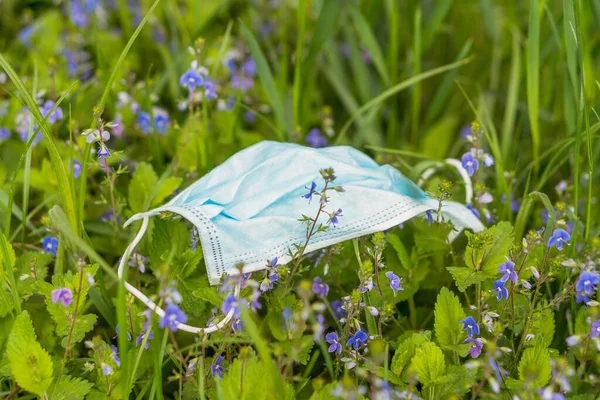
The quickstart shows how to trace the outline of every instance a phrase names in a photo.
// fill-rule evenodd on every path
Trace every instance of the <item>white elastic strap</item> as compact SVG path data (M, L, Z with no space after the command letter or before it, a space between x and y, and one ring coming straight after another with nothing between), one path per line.
M444 160L447 164L454 166L464 182L465 186L465 200L466 204L471 204L473 197L473 187L471 179L468 173L460 161L456 159L449 158ZM436 167L431 167L424 171L419 178L418 183L417 181L418 186L422 186L426 180L427 180L440 168ZM443 166L441 163L439 166Z
M123 274L125 266L134 250L141 240L147 229L149 220L149 216L144 216L140 230L136 236L129 245L125 251L120 261L118 269L118 275L119 279L123 279ZM192 326L181 323L176 324L178 329L184 331L197 334L209 334L221 329L231 321L234 313L234 309L231 309L221 321L211 326L203 328ZM165 311L158 306L140 291L136 288L125 281L124 284L127 290L157 314L161 318L165 315ZM240 284L236 283L234 290L235 297L238 297L240 293Z

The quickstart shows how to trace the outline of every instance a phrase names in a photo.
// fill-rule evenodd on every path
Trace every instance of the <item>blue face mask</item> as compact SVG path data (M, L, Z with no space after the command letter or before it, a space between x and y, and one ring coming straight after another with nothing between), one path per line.
M319 208L319 197L310 202L305 196L314 182L318 191L324 184L319 170L332 167L337 178L333 184L343 187L344 193L329 192L329 211L342 209L337 224L312 236L305 254L337 243L394 227L416 216L438 208L438 201L426 195L420 188L390 165L380 166L372 159L363 153L350 147L342 146L314 149L294 144L264 141L237 153L161 207L135 215L126 222L125 226L137 220L144 220L140 232L123 257L122 265L146 230L148 218L163 212L176 213L193 223L199 232L210 284L217 284L224 273L235 274L240 272L235 266L243 262L243 273L265 269L269 260L278 257L279 263L284 264L291 260L290 252L296 244L302 246L306 238L306 227L297 220L304 214L314 218ZM454 202L444 202L442 210L446 219L451 220L458 229L467 228L478 231L484 228L480 221L464 206ZM327 224L331 217L326 214L319 217L319 223Z

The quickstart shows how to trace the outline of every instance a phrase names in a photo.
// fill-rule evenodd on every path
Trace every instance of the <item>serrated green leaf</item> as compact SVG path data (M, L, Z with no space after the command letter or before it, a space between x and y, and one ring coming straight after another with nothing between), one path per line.
M415 354L416 350L426 343L430 341L430 331L426 331L421 333L414 333L406 339L400 342L393 356L391 364L391 371L396 375L402 377L406 383L409 379L406 374L411 361Z
M446 368L445 359L442 351L438 346L431 342L427 342L415 350L415 355L412 360L411 367L416 373L420 382L424 385L428 385L435 384L445 372Z
M164 182L154 197L151 203L152 206L158 206L181 185L183 179L179 177L168 177Z
M535 311L532 315L532 320L531 327L528 333L534 334L535 336L534 340L529 343L533 344L539 343L543 347L549 347L553 341L555 329L554 314L549 308L544 308Z
M12 374L15 380L23 389L41 396L45 394L49 387L52 381L53 371L53 365L51 357L41 346L37 341L32 322L27 311L23 311L15 320L8 340L6 353L10 364Z
M535 346L537 347L528 348L524 351L520 361L518 369L519 373L519 379L532 389L539 389L545 386L549 382L551 375L550 358L547 349L541 346Z
M446 368L446 373L438 379L438 382L435 387L435 392L436 398L452 398L452 395L459 396L464 395L474 383L476 380L476 369L469 369L460 365L451 365Z
M192 294L197 298L205 301L217 307L221 307L223 302L223 298L221 294L217 290L215 287L210 287L201 287L193 291Z
M473 271L472 269L463 267L447 267L446 269L450 272L456 284L459 291L463 292L470 286L474 284L482 282L486 279L485 274L481 271Z
M487 278L495 278L498 273L498 266L504 262L504 258L508 253L513 244L513 226L508 222L502 221L480 233L483 235L490 235L492 240L490 244L481 249L474 249L469 247L465 253L465 262L467 266L473 270L478 270L483 272Z
M461 330L460 321L464 319L466 315L457 297L447 288L443 287L438 295L434 311L435 319L434 327L435 331L436 339L443 349L458 351L464 356L468 351L469 346L462 343L467 335Z
M197 251L193 251L188 248L181 254L176 254L171 262L171 272L180 279L184 279L191 275L196 269L199 263L203 258L202 252L197 249Z
M128 201L131 209L135 214L144 210L144 206L148 198L154 189L158 181L158 177L150 164L145 162L141 162L134 173L128 189Z
M193 295L193 292L201 285L206 285L206 278L202 277L193 277L189 278L179 278L177 287L183 299L180 307L189 315L198 316L206 309L207 303L198 297Z
M393 233L386 234L386 240L391 244L394 249L402 265L405 269L410 270L412 267L410 256L404 245L401 240L397 235Z
M93 386L90 382L79 378L74 378L67 375L62 375L53 383L48 392L48 400L77 400L85 398Z
M248 399L255 400L276 398L279 399L294 399L294 393L292 388L286 383L283 393L277 393L273 383L273 379L266 378L265 374L269 371L265 368L264 361L259 361L257 355L250 358L243 359L238 358L231 364L222 379L221 384L224 399Z
M443 252L448 252L447 234L446 229L442 224L433 224L427 227L425 231L419 231L415 232L415 247L418 254L425 254Z

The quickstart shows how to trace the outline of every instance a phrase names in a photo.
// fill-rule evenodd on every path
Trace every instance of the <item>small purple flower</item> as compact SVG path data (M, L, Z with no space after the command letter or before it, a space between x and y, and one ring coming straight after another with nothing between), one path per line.
M159 326L163 329L167 327L175 333L178 329L178 324L187 322L187 316L177 305L172 303L168 305L165 311L165 315L160 319Z
M353 335L355 336L350 337L346 345L347 346L353 346L354 349L358 349L366 344L366 342L368 339L368 334L363 331L359 330Z
M78 179L80 177L82 169L82 165L79 161L75 160L73 160L73 175L75 179Z
M360 293L367 293L365 292L370 291L375 287L371 278L370 278L363 282L362 282L358 289L362 292Z
M516 283L518 279L518 276L514 269L515 269L515 264L507 258L506 257L506 262L502 264L498 267L498 271L503 274L504 274L500 280L503 282L507 282L509 279L513 281L512 282Z
M217 378L221 379L224 371L222 364L223 360L224 362L224 358L222 355L218 355L215 361L211 365L211 373L213 377L213 378Z
M118 353L118 349L115 345L111 345L112 357L117 367L120 367L120 359Z
M112 374L113 372L113 368L109 365L105 363L101 363L101 368L103 375L108 376Z
M329 214L329 218L330 216L328 223L330 225L336 226L339 222L339 221L338 217L342 217L342 210L341 208L336 211L332 212L334 213Z
M6 128L0 127L0 140L10 139L11 134L10 130Z
M62 303L64 307L68 307L73 302L72 291L70 288L58 288L54 290L53 290L51 294L52 302L55 304L59 302Z
M152 120L150 114L146 112L139 112L137 118L137 123L139 127L143 134L147 134L152 128Z
M556 246L558 250L562 251L563 247L563 243L569 244L568 242L570 239L570 234L566 231L562 229L559 228L554 231L548 242L548 247Z
M328 143L327 138L321 133L320 129L316 128L312 128L309 132L305 140L308 145L314 148L318 148L325 147Z
M600 320L597 320L593 322L591 326L590 336L594 339L599 337L600 335Z
M390 281L390 286L393 291L395 296L397 291L400 290L404 290L404 289L401 285L401 278L396 275L391 271L385 272L386 278L387 276Z
M120 326L117 324L115 328L116 334L113 338L114 339L116 339L120 334ZM131 341L132 337L130 332L127 329L127 341Z
M292 318L292 312L291 308L287 307L282 311L284 326L286 330L292 330L294 326Z
M257 312L257 310L262 309L262 306L259 300L261 293L259 290L253 289L250 302L250 307L253 312Z
M508 290L505 286L505 281L504 283L502 280L498 280L494 282L494 290L496 291L497 295L497 300L501 302L502 298L508 299Z
M478 210L474 208L472 204L467 204L467 209L469 209L475 216L475 217L479 219L480 218L480 214Z
M143 343L144 337L146 334L147 330L143 330L137 337L136 340L136 346L138 347ZM148 337L145 344L144 348L147 350L149 347L149 342L153 339L154 335L152 330L150 330L148 334Z
M581 293L582 292L588 295L593 294L596 290L596 286L600 281L599 275L593 272L583 271L580 275L576 283L576 291Z
M229 294L225 299L222 305L222 312L227 315L233 309L233 315L235 319L239 319L241 315L240 305L244 304L244 300L238 300L234 294Z
M340 355L342 351L342 346L339 340L338 336L336 332L332 332L330 333L329 333L325 336L326 342L330 344L328 351L330 353L337 352L338 355Z
M149 261L148 257L146 257L137 252L135 252L131 257L131 258L127 264L131 267L135 267L142 273L146 272L145 271L145 266L148 261Z
M168 114L164 113L158 113L155 117L155 118L154 122L157 130L162 134L166 134L167 127L169 123L169 119Z
M335 319L339 321L341 319L346 317L346 312L344 308L343 309L343 305L342 301L338 300L335 300L331 302L331 308L332 308Z
M469 152L468 152L464 154L463 155L461 159L463 168L466 170L469 175L469 176L473 176L476 170L477 172L479 165L479 164L478 160Z
M248 57L243 63L241 67L242 71L245 75L250 76L252 77L256 75L257 68L256 65L255 61L252 57Z
M323 282L321 278L317 276L318 277L315 277L313 282L312 289L313 293L317 295L317 297L322 298L328 295L329 288L328 284L324 283Z
M43 240L42 244L43 246L44 252L52 254L54 256L56 256L58 247L59 245L58 239L56 237L46 236Z
M43 105L40 111L44 119L47 115L48 117L47 122L50 124L53 124L59 120L63 120L63 113L62 108L58 107L48 116L48 115L55 104L55 102L51 100L47 100Z
M577 293L576 296L576 302L579 303L584 303L584 304L589 302L590 300L590 299L587 295L579 293Z
M106 146L101 146L100 149L97 154L99 160L110 156L110 152Z
M244 119L247 123L252 124L256 121L256 114L254 111L250 110L249 110L244 113Z
M471 357L474 358L478 358L482 351L483 345L483 340L479 338L474 338L470 337L463 341L463 344L470 344L469 352L468 352Z
M190 92L195 90L196 87L204 85L204 79L195 69L190 69L184 73L180 78L180 85L187 88Z
M236 319L232 324L232 328L234 333L240 332L241 333L243 329L243 321L240 319Z
M428 227L429 226L433 223L434 223L433 212L436 212L433 210L428 210L427 212L426 210L426 215L428 223Z
M312 197L315 192L315 190L317 186L317 184L313 181L311 184L311 186L308 193L302 196L304 198L309 200L309 203L312 199ZM308 189L307 187L304 188Z
M468 335L471 339L472 338L474 334L479 335L480 334L480 330L478 325L474 319L470 315L463 320L459 322L463 324L463 331L467 330Z
M206 98L211 99L216 99L218 96L216 91L217 87L217 85L212 81L208 79L206 79L204 85L205 93L204 93Z

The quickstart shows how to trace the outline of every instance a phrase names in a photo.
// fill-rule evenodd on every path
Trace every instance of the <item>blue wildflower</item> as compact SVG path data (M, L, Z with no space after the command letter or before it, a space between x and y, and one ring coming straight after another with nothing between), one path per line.
M470 344L470 347L468 352L471 357L473 358L477 358L481 354L483 346L483 340L479 338L474 338L470 337L461 343L466 344Z
M109 365L105 363L101 363L101 368L103 375L107 376L112 374L113 372L113 368Z
M393 291L395 296L397 291L400 290L404 290L402 286L401 285L401 278L396 275L391 271L385 272L386 278L387 276L390 281L390 286Z
M52 301L55 304L61 302L64 307L68 307L73 301L73 294L71 289L62 287L56 289L52 291L51 295Z
M150 114L145 112L139 112L138 115L137 119L137 123L139 127L143 134L145 134L149 133L152 128L152 120Z
M583 271L580 275L576 283L576 291L580 293L584 293L588 295L594 294L596 290L596 286L600 281L599 275L593 272Z
M0 140L10 139L11 134L10 130L6 128L0 127Z
M344 216L342 214L342 210L341 208L329 214L329 218L330 216L328 223L330 225L334 225L334 226L339 223L339 221L338 217Z
M563 243L569 244L568 242L570 239L570 234L566 231L563 229L558 228L554 231L548 242L548 247L556 246L557 249L562 251L563 247Z
M311 188L310 188L308 193L302 196L304 198L309 200L309 203L312 199L312 197L315 192L315 190L317 186L317 184L313 181L311 184ZM304 188L308 189L307 187Z
M79 161L75 160L73 160L73 175L75 179L78 179L80 177L82 169L82 165Z
M312 288L313 293L314 293L320 298L327 296L329 290L329 286L325 283L323 283L322 279L318 276L314 278Z
M42 244L44 252L45 252L49 253L56 257L58 247L59 245L58 239L56 237L46 236L43 240Z
M195 90L195 88L204 85L204 79L195 69L190 69L184 73L180 78L180 82L181 86L188 88L190 92Z
M236 319L232 324L232 328L234 333L240 332L241 333L243 329L243 321L240 319Z
M50 114L51 109L55 106L55 102L51 100L47 100L43 105L40 111L44 118L48 117L47 122L53 124L58 121L63 119L63 113L62 108L58 107Z
M474 319L470 315L463 320L459 322L463 324L463 331L467 330L468 336L472 338L474 334L479 336L480 332L480 329L478 325Z
M467 204L467 209L469 209L478 219L480 218L480 214L478 210L474 208L472 204Z
M468 152L464 154L463 155L461 159L463 168L466 170L469 175L469 176L473 176L475 171L477 171L479 167L479 163L477 159L469 152Z
M143 342L144 337L146 334L147 330L144 330L137 336L136 341L136 346L139 347ZM149 347L149 342L153 339L154 335L152 330L150 330L148 334L148 337L145 344L144 348L147 350Z
M428 227L429 226L433 223L434 223L433 212L436 212L433 210L428 210L427 212L426 210L426 215L428 223Z
M204 93L207 99L216 99L218 96L216 92L217 86L214 82L208 79L206 79L204 85L205 92Z
M157 113L159 114L155 115L155 120L154 120L156 128L162 135L166 134L166 130L169 123L169 118L167 114L165 113Z
M335 300L331 302L331 308L332 308L335 319L339 321L341 319L346 317L346 311L343 307L343 302L339 300Z
M187 322L187 316L177 305L172 303L167 306L164 316L160 319L159 326L163 329L167 327L175 333L178 329L178 324Z
M214 378L218 378L221 379L224 371L224 367L222 365L223 360L224 362L224 358L222 355L218 355L214 362L211 365L211 373Z
M120 367L120 359L118 354L118 350L116 346L115 345L111 345L112 357L117 367Z
M102 145L97 153L98 159L103 159L110 156L110 152L108 148L106 146Z
M318 148L325 147L328 143L328 141L326 137L321 133L320 129L316 128L312 128L309 132L305 140L308 145L314 148Z
M244 113L244 119L247 123L252 124L256 121L256 114L254 111L250 110L249 110Z
M496 291L497 295L497 300L501 302L502 298L508 299L508 290L505 286L505 282L501 280L498 280L494 282L494 290Z
M120 326L117 324L115 328L116 334L113 338L114 339L116 339L120 334ZM131 341L132 337L130 332L127 329L127 341Z
M32 25L28 25L21 29L18 34L19 41L28 47L31 45L31 36L32 36L34 32L34 28Z
M256 75L257 69L255 61L252 57L248 57L242 64L241 68L243 73L248 76L252 77Z
M518 275L515 271L515 263L506 258L506 262L502 264L498 267L498 271L503 274L504 274L501 279L502 282L506 282L510 279L512 282L516 283L518 279Z
M234 318L239 319L241 315L240 306L246 302L243 300L238 300L235 295L229 294L225 299L222 305L222 312L227 315L232 309Z
M591 326L590 337L593 339L598 338L600 335L600 320L597 320L593 322Z
M292 312L291 308L287 307L282 311L284 326L286 330L292 330L294 326L292 318Z
M329 333L325 336L326 342L330 344L329 349L328 347L328 352L332 353L335 352L339 355L341 354L342 350L342 346L339 340L338 336L336 332L332 332L330 333Z
M347 346L353 346L354 349L358 349L366 344L366 342L368 339L368 334L363 331L359 330L353 335L355 336L350 337L346 345Z

